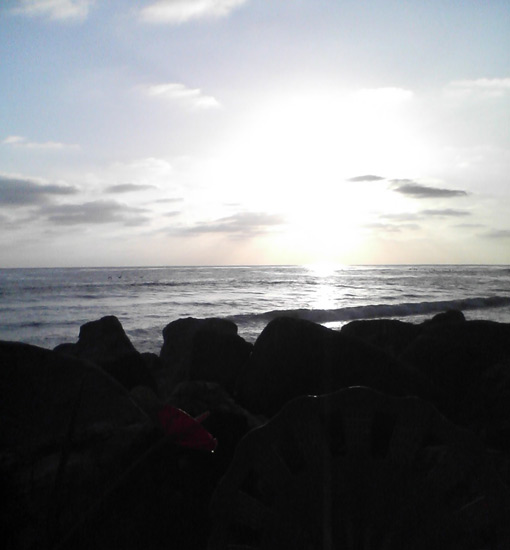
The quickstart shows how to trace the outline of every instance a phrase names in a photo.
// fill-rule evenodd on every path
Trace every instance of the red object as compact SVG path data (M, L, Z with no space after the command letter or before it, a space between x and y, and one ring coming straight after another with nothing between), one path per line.
M158 416L160 422L166 435L170 436L176 444L182 447L200 450L210 451L214 451L217 445L217 441L199 422L184 411L173 406L167 405L159 411ZM204 419L204 415L200 415L199 420Z

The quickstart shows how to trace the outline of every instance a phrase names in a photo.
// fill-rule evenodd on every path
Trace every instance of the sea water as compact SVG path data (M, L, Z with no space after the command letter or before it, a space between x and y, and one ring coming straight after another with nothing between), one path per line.
M343 267L321 266L286 266L75 268L0 269L0 340L21 341L49 348L64 342L77 342L80 325L107 315L117 316L135 347L140 351L158 352L162 344L162 329L171 321L190 316L198 318L219 317L233 320L238 326L240 335L252 343L271 319L284 315L313 321L335 329L352 320L361 319L389 318L420 322L438 312L453 308L462 310L468 319L485 319L510 323L510 266L442 266L355 266Z

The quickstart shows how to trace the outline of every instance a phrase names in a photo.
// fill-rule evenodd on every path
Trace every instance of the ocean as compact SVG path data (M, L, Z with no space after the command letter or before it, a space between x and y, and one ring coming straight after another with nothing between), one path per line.
M335 329L352 320L361 319L388 318L420 322L438 312L453 308L461 309L468 319L485 319L510 323L510 266L495 266L416 265L412 266L351 266L347 267L313 266L159 267L137 267L0 269L0 340L17 340L51 349L62 342L77 342L80 325L107 315L117 316L135 347L141 352L159 352L162 344L162 330L170 321L190 316L198 318L219 317L231 319L237 324L241 336L252 343L271 319L283 315L307 319Z

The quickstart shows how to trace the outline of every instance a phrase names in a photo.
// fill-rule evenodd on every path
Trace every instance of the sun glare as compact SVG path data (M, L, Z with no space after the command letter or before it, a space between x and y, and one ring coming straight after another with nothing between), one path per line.
M373 212L382 208L392 212L394 206L379 182L349 183L349 177L370 173L398 176L417 155L416 146L399 108L411 99L404 90L384 89L347 95L321 94L304 94L278 99L273 98L254 110L251 117L224 146L217 164L217 189L221 188L230 201L252 211L278 213L284 217L286 223L281 234L274 239L274 245L294 249L305 262L348 261L354 249L360 246L363 239L363 227L370 222Z

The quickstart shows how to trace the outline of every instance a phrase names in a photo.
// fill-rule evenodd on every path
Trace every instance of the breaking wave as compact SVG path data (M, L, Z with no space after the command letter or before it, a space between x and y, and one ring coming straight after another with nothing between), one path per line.
M453 309L464 311L473 310L479 310L510 306L510 297L496 296L492 297L481 297L442 301L430 301L413 303L383 304L356 306L345 307L336 309L297 309L275 310L254 314L245 314L230 316L231 321L240 323L254 321L263 321L267 322L278 317L290 317L312 321L318 323L338 322L355 320L398 317L399 318L437 313Z

